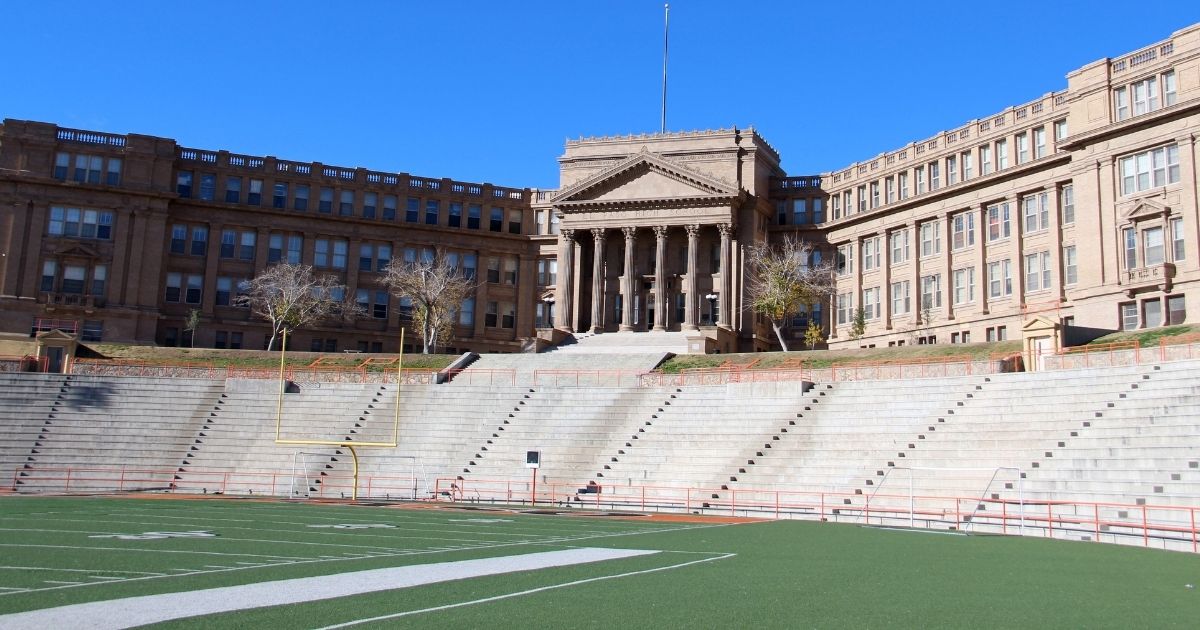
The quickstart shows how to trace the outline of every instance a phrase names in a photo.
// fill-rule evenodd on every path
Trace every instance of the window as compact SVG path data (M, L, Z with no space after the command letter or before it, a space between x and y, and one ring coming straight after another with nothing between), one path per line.
M387 244L380 244L376 246L376 265L375 270L379 272L384 272L391 262L391 246Z
M1143 230L1143 243L1144 247L1143 252L1145 266L1150 266L1162 264L1165 259L1163 227L1154 227Z
M926 187L924 166L914 168L915 184L915 193L918 195L925 193Z
M537 262L537 280L538 286L552 286L556 284L557 278L557 259L539 259Z
M1025 273L1025 293L1051 289L1051 277L1050 256L1049 252L1042 252L1024 255Z
M1015 136L1017 156L1017 164L1023 164L1029 160L1029 139L1026 132L1021 132Z
M86 276L86 267L75 265L65 265L63 275L62 283L60 289L62 293L73 294L82 294L84 291Z
M996 149L996 164L997 170L1002 170L1008 168L1009 164L1008 147L1006 140L1001 139L996 141L995 145Z
M1120 303L1120 307L1121 330L1136 330L1139 326L1139 315L1136 302Z
M398 316L400 320L407 321L411 321L413 312L413 303L411 297L406 296L398 298Z
M96 296L104 296L107 276L107 265L96 265L93 269L90 294Z
M880 206L880 187L878 181L870 182L870 208L874 209Z
M878 318L880 314L879 293L879 288L875 287L863 289L863 300L864 318L867 320L873 320Z
M831 207L832 219L835 220L841 218L841 205L840 203L841 199L839 195L835 194L831 196Z
M192 193L193 175L191 171L181 171L177 173L177 182L176 186L178 195L182 198L190 198Z
M966 211L955 215L952 219L952 249L957 250L972 246L975 244L975 228L974 213L970 211Z
M1121 121L1130 117L1129 98L1128 89L1125 87L1121 87L1114 90L1114 106L1116 114L1116 120Z
M336 240L332 242L332 252L331 265L334 269L343 270L347 269L348 247L348 242L344 240Z
M57 262L52 260L44 261L40 287L40 290L44 292L52 292L54 289L54 285L57 274Z
M908 176L907 172L902 172L898 174L899 199L903 200L908 197Z
M938 222L936 221L928 221L920 225L921 252L921 256L930 256L940 253L940 232Z
M257 179L249 179L249 189L247 197L247 203L250 205L261 205L263 189L263 180Z
M847 190L843 192L843 208L845 216L849 216L853 214L854 208L852 204L852 194L853 194L851 190Z
M792 208L793 224L798 225L809 223L809 219L807 199L792 199Z
M1167 316L1168 318L1167 325L1176 325L1183 324L1186 319L1186 305L1184 296L1179 295L1175 296L1170 296L1167 298L1168 308Z
M909 313L911 308L910 299L910 283L907 281L893 282L891 285L891 310L893 315L901 315Z
M342 190L339 195L339 216L354 216L354 191Z
M468 207L468 221L467 225L468 229L480 229L481 215L482 210L480 205L476 204L470 204Z
M383 212L382 219L389 221L395 221L397 217L397 208L398 198L393 195L384 195Z
M1062 119L1054 122L1054 134L1056 143L1060 142L1068 136L1068 128L1066 119Z
M287 262L290 264L300 264L301 260L301 254L303 239L300 235L289 235L288 240Z
M509 285L514 285L517 283L518 275L518 259L514 257L506 257L504 260L504 284Z
M837 324L845 324L852 320L853 316L852 312L853 306L852 293L842 293L837 296Z
M294 209L298 211L307 211L310 193L310 186L306 184L298 184L295 189L295 195L293 205Z
M330 248L328 239L316 239L314 243L314 251L313 266L320 268L329 266L329 260Z
M952 155L946 158L947 185L953 185L957 183L957 160L956 156Z
M854 244L847 244L838 247L837 252L836 270L838 276L845 276L853 273L853 260Z
M1119 159L1122 187L1122 194L1127 195L1179 182L1179 154L1177 145L1168 145Z
M522 211L518 209L513 209L508 211L508 232L511 234L522 234Z
M170 303L176 303L180 302L182 285L182 274L173 272L166 274L165 291L164 301Z
M359 271L371 271L373 267L374 257L374 249L372 245L367 243L360 244Z
M274 183L273 188L272 207L278 209L285 209L288 196L288 183Z
M1008 201L1003 203L995 204L987 207L988 227L988 241L994 241L1007 238L1011 236L1011 224L1010 207Z
M366 313L370 311L370 292L366 289L356 289L355 302L357 307L361 312Z
M215 303L216 306L231 306L233 282L232 278L226 277L218 277L216 282Z
M108 211L88 210L83 210L76 208L64 208L55 206L50 209L48 228L48 233L52 236L74 237L103 240L107 240L111 238L113 220L113 213Z
M67 177L70 164L70 154L62 152L56 154L55 164L53 172L53 178L60 180L65 180Z
M234 230L222 230L219 251L219 257L223 259L230 259L234 258L235 254L237 239L237 232Z
M377 289L374 293L374 302L371 313L373 318L378 319L387 319L388 313L389 295L387 291Z
M216 176L213 174L201 174L199 192L199 199L208 201L212 201L214 198L216 183Z
M333 194L333 189L328 187L321 187L319 193L319 202L318 209L319 213L330 214L332 213Z
M896 198L895 195L895 177L887 177L885 180L885 203L889 204L894 202Z
M106 176L104 176L104 184L108 184L110 186L121 186L121 161L119 157L108 157L108 172ZM93 340L97 341L101 340Z
M858 212L861 213L866 211L868 202L867 195L867 189L866 185L857 186Z
M240 203L241 197L241 185L242 181L240 177L233 177L231 176L226 178L225 197L225 201L228 203Z
M363 197L362 218L375 219L377 215L378 194L374 192L366 192Z
M490 301L486 303L485 326L491 328L497 328L499 307L498 303L494 301Z
M812 199L812 220L814 224L824 223L824 216L823 199L819 198Z
M941 307L942 300L940 274L933 274L921 277L922 289L921 306L923 310Z
M988 297L997 298L1011 295L1012 291L1011 270L1011 262L1008 258L1004 260L988 263Z
M214 348L221 349L226 348L228 341L228 335L226 331L216 331L214 338Z
M1132 84L1133 115L1140 115L1159 109L1158 87L1156 77L1149 78Z
M1175 74L1173 70L1167 72L1162 75L1163 83L1163 96L1164 106L1171 106L1176 103L1177 93Z
M465 326L470 326L474 324L475 297L469 297L464 299L459 310L459 324Z
M979 147L980 165L980 174L986 176L992 172L992 168L991 147L988 145L983 145Z
M930 177L930 191L938 190L941 185L941 177L940 164L937 162L931 162L928 166Z
M1132 228L1126 228L1122 230L1125 256L1125 265L1126 269L1134 269L1138 267L1137 246L1137 241L1136 230Z
M207 253L208 230L207 226L193 226L191 238L190 254L194 256L203 256Z
M91 184L99 184L102 165L102 158L98 156L81 155L75 155L75 167L73 177L74 181L79 182L85 182Z
M1142 308L1143 326L1148 328L1161 326L1163 322L1162 317L1162 308L1161 301L1157 298L1144 300L1142 303Z
M473 253L467 253L463 255L463 277L468 280L474 280L477 272L477 256Z
M283 235L276 233L269 235L268 254L267 263L276 263L282 261L283 241Z
M451 202L449 205L448 226L456 228L461 227L462 221L463 207L461 202ZM541 228L541 223L539 220L539 231Z
M1185 238L1183 228L1183 218L1175 218L1170 221L1170 225L1172 238L1172 261L1179 262L1186 259L1185 250Z
M186 250L187 233L188 231L186 225L177 224L172 226L170 250L171 254L184 254Z
M1061 212L1061 220L1064 225L1069 225L1075 223L1075 211L1073 197L1073 184L1066 184L1059 190L1059 201Z
M1064 284L1068 286L1076 284L1078 280L1077 263L1077 254L1075 244L1063 247Z
M1049 212L1048 193L1044 192L1026 196L1022 199L1023 213L1023 233L1027 234L1048 229L1048 216Z
M186 279L187 285L186 287L185 302L189 304L200 304L202 295L203 275L189 274Z
M862 268L864 272L873 270L881 266L882 262L882 237L876 236L865 239L862 243Z
M438 225L440 216L440 202L437 200L426 200L425 207L425 224L430 225Z
M891 260L892 264L902 263L908 260L910 254L909 245L909 231L906 229L900 229L891 233Z
M516 313L513 303L509 302L505 302L501 304L501 327L507 329L511 329L515 328Z
M1032 130L1033 138L1033 155L1034 159L1040 159L1046 155L1046 137L1044 127L1038 127Z
M960 269L953 270L953 285L954 297L953 295L954 304L966 304L971 303L975 300L974 292L975 288L974 277L974 267L968 267Z
M501 232L503 227L503 210L498 207L492 207L490 213L489 230L493 232Z
M973 175L973 154L969 151L961 152L960 156L962 168L962 181L968 181Z
M240 244L239 259L247 261L252 261L255 257L256 233L251 231L243 231L240 236Z
M488 268L487 271L487 283L500 283L500 259L496 257L489 257L487 261Z

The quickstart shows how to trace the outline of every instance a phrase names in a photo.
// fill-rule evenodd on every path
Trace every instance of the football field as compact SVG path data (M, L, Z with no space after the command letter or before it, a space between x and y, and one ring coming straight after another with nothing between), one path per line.
M781 521L745 522L487 510L209 499L40 497L0 497L0 628L112 628L151 624L178 628L589 627L721 628L740 627L1194 627L1200 613L1200 561L1196 555L1092 543L865 528L848 525Z

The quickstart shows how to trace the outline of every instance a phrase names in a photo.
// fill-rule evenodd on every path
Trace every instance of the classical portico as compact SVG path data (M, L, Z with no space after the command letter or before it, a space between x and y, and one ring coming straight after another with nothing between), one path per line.
M736 305L732 287L733 247L737 214L747 194L740 189L645 150L566 188L552 200L552 208L561 215L559 286L560 327L570 332L661 331L699 331L702 326L729 330Z

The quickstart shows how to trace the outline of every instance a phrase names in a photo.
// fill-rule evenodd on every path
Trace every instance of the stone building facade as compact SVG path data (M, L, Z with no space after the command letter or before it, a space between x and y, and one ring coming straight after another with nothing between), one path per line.
M24 332L75 321L83 338L173 345L190 343L183 322L193 308L202 314L195 346L262 348L267 328L234 303L239 283L277 262L301 262L338 277L367 314L354 322L327 323L296 334L297 349L395 351L408 309L380 285L380 270L390 262L444 252L479 284L461 310L450 349L501 352L534 350L574 332L679 331L707 351L762 351L777 346L768 324L744 308L746 248L793 234L810 242L837 268L837 296L798 315L786 333L799 339L810 320L824 325L831 347L989 341L1017 337L1023 324L1036 316L1080 329L1117 330L1185 322L1200 306L1200 232L1196 137L1200 127L1200 24L1133 53L1094 62L1069 74L1064 89L820 176L787 176L777 152L752 128L569 140L561 157L559 189L521 189L181 147L171 139L67 129L44 123L6 119L0 129L0 331ZM859 316L865 325L860 336L851 333Z

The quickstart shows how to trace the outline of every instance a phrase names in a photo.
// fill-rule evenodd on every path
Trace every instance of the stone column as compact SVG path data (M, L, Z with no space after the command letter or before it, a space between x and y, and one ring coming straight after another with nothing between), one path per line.
M696 309L697 299L698 247L698 234L700 227L697 223L685 226L688 239L687 251L688 261L686 279L684 290L686 297L683 328L687 330L698 330Z
M621 285L622 301L622 320L620 324L620 331L633 331L633 320L635 293L635 285L634 281L635 271L634 267L635 263L634 251L636 246L636 227L623 227L622 231L625 239L624 264L624 272Z
M591 232L593 236L594 246L592 285L591 318L591 331L595 333L602 332L605 301L605 284L604 270L606 229L600 228L592 228Z
M559 285L556 291L558 297L560 329L572 333L573 309L572 301L574 290L574 244L575 229L561 229L560 234L560 247L562 264L559 275Z
M666 302L666 268L667 226L657 226L653 228L656 239L655 287L654 291L655 303L655 320L652 328L657 331L665 331L668 306Z
M720 267L721 279L719 292L719 314L717 324L720 328L729 328L733 301L731 297L732 289L731 237L733 229L731 224L719 224L718 228L720 233Z

